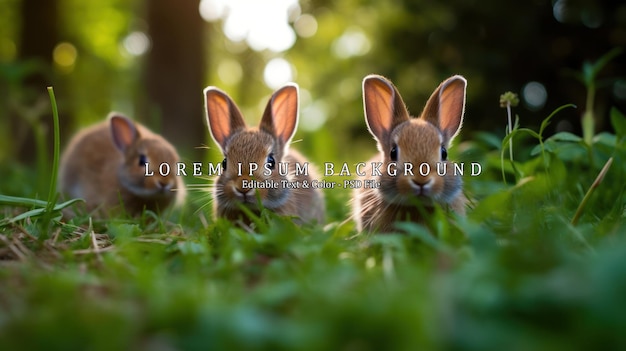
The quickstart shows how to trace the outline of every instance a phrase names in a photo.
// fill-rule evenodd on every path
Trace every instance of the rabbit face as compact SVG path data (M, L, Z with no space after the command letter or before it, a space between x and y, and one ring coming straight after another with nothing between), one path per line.
M122 186L131 193L141 198L151 199L156 198L171 198L175 196L172 190L176 190L177 184L175 173L171 168L166 176L154 169L159 168L162 163L166 163L169 167L174 167L179 160L178 156L174 148L160 136L151 133L144 128L136 125L126 117L114 115L110 117L110 130L113 143L119 152L123 153L123 162L118 171L118 177ZM154 175L146 177L146 163L151 164Z
M82 130L73 137L62 156L59 173L61 192L71 197L84 199L87 211L93 211L93 215L106 217L126 213L134 216L141 214L144 209L155 211L163 210L172 203L181 204L186 194L184 182L176 176L176 166L179 158L175 148L161 136L152 132L143 126L116 112L111 112L106 121ZM162 162L170 166L160 168ZM147 175L147 171L153 173L152 177ZM67 211L66 216L74 213Z
M432 201L445 202L449 198L449 194L445 194L446 181L444 176L439 175L448 165L444 166L447 151L443 144L443 138L439 130L430 123L417 119L412 120L396 128L391 137L391 143L388 147L389 152L385 153L385 164L393 163L397 164L395 175L385 172L381 177L381 192L388 202L401 205L409 205L417 199L427 205L432 205ZM419 138L414 137L419 134Z
M174 168L179 159L175 151L166 147L161 140L153 139L143 139L139 138L124 151L124 162L119 171L119 177L120 181L125 188L132 193L140 197L147 198L167 198L175 196L173 191L177 190L177 184L176 173ZM170 167L169 172L163 172L164 176L159 171L159 166L164 163ZM149 172L154 174L150 176L146 176L146 164L149 163Z
M461 128L464 113L466 80L460 76L453 76L441 83L428 100L422 114L417 118L411 117L396 87L386 78L376 75L370 75L363 80L363 97L366 123L371 134L376 140L381 154L378 158L388 170L389 165L396 164L395 172L388 172L377 175L380 185L379 189L358 189L354 195L354 217L357 222L357 228L378 229L386 232L392 229L394 221L398 219L419 221L422 215L414 204L418 203L427 208L431 208L436 204L452 207L460 213L464 213L465 198L462 193L462 179L454 173L453 167L447 160L447 147Z
M207 87L204 91L207 122L211 135L225 156L222 174L215 183L214 192L215 197L214 212L217 217L223 217L233 220L245 219L246 214L241 208L242 204L256 213L260 207L268 208L278 214L293 216L304 222L315 220L320 222L324 215L324 201L320 190L296 186L311 181L308 175L297 175L296 165L305 163L306 159L287 147L297 128L299 101L297 84L287 84L273 93L267 105L258 127L251 128L246 125L240 110L228 95L216 87Z
M259 202L265 208L275 208L282 205L286 199L286 190L282 187L263 187L255 186L252 181L267 184L279 184L285 177L280 176L278 170L283 157L283 150L276 145L274 137L262 131L256 130L245 130L232 136L224 148L225 159L222 165L222 174L217 180L215 192L218 201L227 209L237 209L240 203L257 210Z

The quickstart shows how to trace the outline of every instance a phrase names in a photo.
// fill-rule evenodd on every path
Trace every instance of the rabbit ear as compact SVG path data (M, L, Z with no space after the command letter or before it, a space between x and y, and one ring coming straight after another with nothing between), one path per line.
M457 135L460 130L462 125L465 105L466 87L467 83L466 79L459 75L456 75L449 78L440 84L440 85L433 93L426 104L422 117L439 128L443 134L446 145Z
M109 114L110 126L114 144L119 150L123 152L132 144L139 138L139 134L133 121L122 115L118 113L113 112Z
M363 97L366 122L371 133L379 142L386 145L389 141L389 136L394 127L410 119L408 112L402 99L399 93L392 83L382 76L374 75L368 75L363 82Z
M286 85L274 92L266 108L260 124L260 129L265 131L273 135L285 146L295 133L298 121L299 98L298 87L294 82Z
M210 86L204 89L205 103L207 123L211 134L213 138L223 151L227 140L231 136L235 133L246 128L245 122L240 111L232 99L226 93L215 87Z

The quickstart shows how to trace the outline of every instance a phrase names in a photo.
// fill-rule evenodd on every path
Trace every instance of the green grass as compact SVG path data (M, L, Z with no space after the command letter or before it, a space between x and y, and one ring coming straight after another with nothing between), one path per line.
M483 175L466 179L466 189L472 200L467 218L449 219L443 211L437 211L426 226L407 223L398 225L406 234L372 235L356 233L353 222L348 221L347 194L338 190L327 192L329 220L325 226L298 226L288 219L263 212L256 230L245 230L222 220L212 221L207 209L198 211L207 196L195 191L184 208L158 216L147 212L141 218L94 221L84 214L66 223L58 222L58 211L72 203L56 204L56 192L45 201L2 196L0 203L5 218L0 225L0 350L75 349L110 350L241 350L390 350L565 350L622 349L626 348L626 225L625 218L626 118L614 110L611 119L617 134L596 134L590 145L577 135L560 133L543 140L543 124L540 132L515 128L506 139L481 132L456 147L457 160L482 162ZM515 161L502 158L508 142L515 142ZM610 157L614 160L600 181L594 182Z

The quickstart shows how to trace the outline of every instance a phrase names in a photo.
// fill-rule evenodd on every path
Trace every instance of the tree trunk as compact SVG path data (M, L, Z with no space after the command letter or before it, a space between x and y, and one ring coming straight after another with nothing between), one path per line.
M34 68L25 75L22 82L22 90L17 102L22 110L26 110L31 106L37 106L37 100L47 97L46 87L52 85L52 52L58 41L58 4L56 0L21 0L21 20L19 44L19 60L24 63L29 62L30 66ZM33 126L24 119L24 115L18 112L12 114L15 119L12 128L17 138L16 143L18 159L26 163L32 163L36 158L43 159L50 159L45 155L37 155L36 142L33 131ZM40 118L36 124L39 131L49 138L45 139L51 143L51 114L46 112L44 116L30 116ZM40 162L39 166L43 166Z
M146 0L148 28L148 34L152 41L152 48L148 55L144 73L144 82L147 95L147 106L143 106L143 111L147 111L149 117L158 117L161 122L160 132L177 147L179 152L184 159L196 160L201 153L195 148L205 144L206 129L203 114L203 105L202 90L205 77L204 62L204 50L206 46L203 40L204 23L199 14L199 0L176 1L172 0Z

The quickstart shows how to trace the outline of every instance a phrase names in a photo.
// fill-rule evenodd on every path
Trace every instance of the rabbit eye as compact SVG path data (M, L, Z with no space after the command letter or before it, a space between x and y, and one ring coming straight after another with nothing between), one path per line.
M138 161L139 166L145 166L148 161L147 158L147 156L143 154L140 154L139 157L139 163Z
M227 159L225 158L224 158L221 164L222 165L222 169L225 170L226 170L227 163Z
M273 153L270 153L267 158L266 163L269 164L270 169L274 169L275 167L276 162L274 158Z
M397 145L393 145L391 150L390 153L390 157L392 161L397 161L398 156Z
M446 148L443 145L441 148L441 157L443 161L446 161L447 160L447 156L448 156Z

